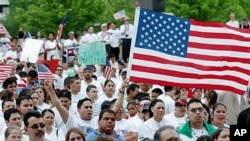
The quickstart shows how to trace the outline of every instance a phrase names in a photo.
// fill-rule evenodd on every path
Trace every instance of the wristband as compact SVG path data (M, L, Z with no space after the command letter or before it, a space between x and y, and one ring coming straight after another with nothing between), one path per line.
M124 93L124 91L121 91L119 88L119 93L125 94Z

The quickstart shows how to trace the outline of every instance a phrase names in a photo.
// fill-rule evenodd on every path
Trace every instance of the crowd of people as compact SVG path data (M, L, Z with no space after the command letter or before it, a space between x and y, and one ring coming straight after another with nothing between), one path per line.
M40 49L39 58L47 60L58 60L58 65L53 73L54 81L49 77L45 80L40 80L37 70L37 64L20 61L20 57L25 40L25 34L20 30L21 39L16 38L12 38L9 43L2 44L8 49L1 48L0 53L0 64L7 64L11 66L11 73L1 82L0 101L0 126L0 141L93 141L180 141L230 141L230 125L250 125L250 116L249 112L250 94L246 90L246 94L242 96L231 92L197 88L192 88L169 86L162 86L146 83L129 81L127 77L127 65L129 62L130 46L134 28L133 24L129 23L130 18L126 16L123 18L124 22L118 29L115 22L105 23L101 25L101 31L95 34L93 26L89 26L87 30L83 30L82 36L76 37L73 31L68 33L68 39L63 40L61 45L56 41L53 33L48 33L48 38ZM79 64L77 50L72 60L68 57L67 49L72 48L77 48L82 44L95 42L97 41L104 42L108 61L111 65L111 79L105 78L105 64L101 65L94 64L90 65ZM234 20L235 14L231 13L228 25L242 28L249 27L244 21L241 25Z

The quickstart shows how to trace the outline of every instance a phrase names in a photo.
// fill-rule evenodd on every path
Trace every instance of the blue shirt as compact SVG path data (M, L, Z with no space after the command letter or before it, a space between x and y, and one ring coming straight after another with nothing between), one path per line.
M98 130L94 130L94 131L88 134L87 137L87 141L92 141L96 139L100 134ZM118 134L114 131L115 133L115 139L118 141L125 141L125 140L122 136Z

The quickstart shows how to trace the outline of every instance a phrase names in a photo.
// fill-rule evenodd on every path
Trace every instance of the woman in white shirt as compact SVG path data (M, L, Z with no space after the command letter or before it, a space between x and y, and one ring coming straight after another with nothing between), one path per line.
M59 128L57 128L53 127L54 120L54 116L55 116L53 111L50 109L44 109L42 112L43 119L45 123L45 138L44 136L45 141L64 141L65 137L63 131Z
M49 100L49 98L47 93L43 86L37 86L36 88L35 86L35 91L37 92L39 96L38 99L38 103L37 107L39 111L43 111L42 110L50 108L50 105L45 102L48 102Z
M48 36L48 40L46 41L44 46L46 54L46 58L47 60L51 60L51 57L52 55L57 56L59 57L60 55L59 49L60 51L60 49L55 39L54 38L54 33L49 33Z
M165 114L165 106L164 102L160 99L153 99L155 100L151 101L149 108L150 112L149 110L150 116L151 118L143 123L141 128L140 140L147 139L153 139L154 137L155 132L162 126L164 125L168 125L166 120L163 118Z

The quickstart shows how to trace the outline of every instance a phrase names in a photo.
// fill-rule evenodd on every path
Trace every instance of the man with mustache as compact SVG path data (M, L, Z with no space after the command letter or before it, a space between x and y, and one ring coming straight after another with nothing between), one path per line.
M24 128L26 133L29 137L29 141L44 141L45 131L45 125L41 114L37 111L32 110L32 111L27 112L24 117L24 123L25 127Z

